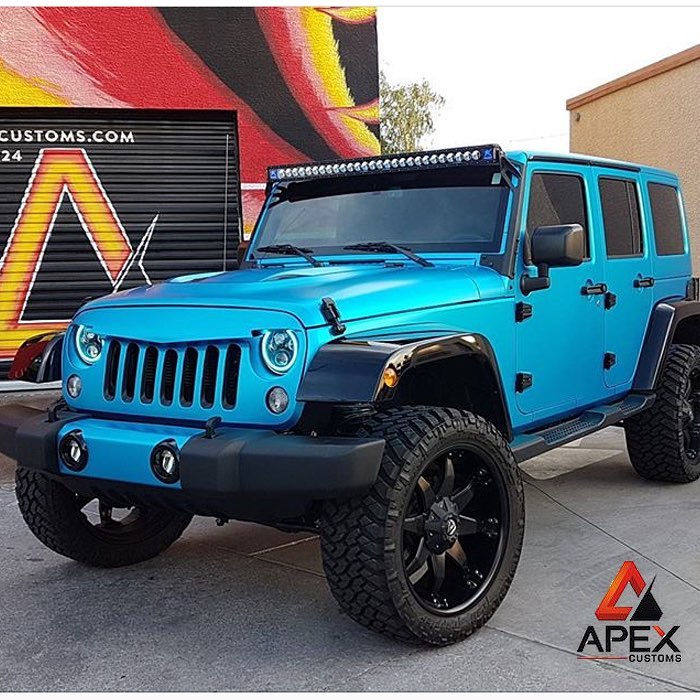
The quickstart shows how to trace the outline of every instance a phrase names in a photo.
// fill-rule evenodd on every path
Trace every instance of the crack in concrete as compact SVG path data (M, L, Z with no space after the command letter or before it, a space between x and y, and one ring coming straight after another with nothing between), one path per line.
M528 480L524 480L525 485L529 486L537 491L552 502L575 517L578 518L614 541L650 562L671 576L695 591L700 593L700 588L668 568L650 556L645 554L632 545L613 534L563 503L537 485Z
M398 659L408 659L416 655L422 651L420 648L401 655L389 657L378 663L370 665L358 672L350 675L341 681L327 685L320 690L320 692L339 691L345 685L354 680L357 680L371 671L379 669Z
M257 553L247 553L236 550L226 546L214 543L206 543L202 546L228 553L242 558L273 565L311 575L317 578L325 579L325 575L313 570L286 562L282 562L269 559L258 556ZM270 549L270 551L277 549L277 547ZM306 539L298 542L307 541ZM314 539L313 537L307 539Z
M318 535L314 535L297 540L272 547L267 548L250 553L249 552L249 556L256 556L267 553L282 549L300 544L313 540L318 539Z

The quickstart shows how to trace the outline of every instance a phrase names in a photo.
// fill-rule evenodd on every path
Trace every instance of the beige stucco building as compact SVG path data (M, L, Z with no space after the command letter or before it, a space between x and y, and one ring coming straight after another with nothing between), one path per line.
M700 271L700 44L567 100L567 107L570 113L570 151L643 163L675 171L681 177L691 238L695 275Z

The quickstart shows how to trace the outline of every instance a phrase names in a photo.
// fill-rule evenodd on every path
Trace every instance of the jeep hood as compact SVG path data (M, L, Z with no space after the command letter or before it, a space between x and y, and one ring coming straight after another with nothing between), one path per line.
M84 308L202 306L283 311L293 314L307 328L326 324L320 309L321 298L329 297L334 299L344 322L370 316L381 316L413 309L434 307L500 297L505 293L506 280L493 270L461 261L459 266L440 263L434 267L402 266L389 266L379 263L369 263L312 267L270 267L181 277L149 287L142 287L114 294L92 301Z

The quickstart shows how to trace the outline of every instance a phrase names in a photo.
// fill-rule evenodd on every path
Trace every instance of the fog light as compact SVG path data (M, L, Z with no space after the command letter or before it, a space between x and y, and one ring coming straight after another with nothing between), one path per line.
M62 439L59 446L59 452L61 459L68 468L74 471L79 471L85 468L88 460L88 450L81 431L75 430L65 435Z
M269 390L266 397L267 408L274 414L280 414L284 412L288 406L289 402L289 398L287 392L282 387L276 386Z
M174 440L167 440L156 445L152 451L150 460L151 468L156 477L165 483L174 483L178 481L180 477L179 468L179 451L177 445Z
M66 388L67 392L71 398L78 398L81 392L82 387L82 383L80 377L74 374L68 377L66 384Z

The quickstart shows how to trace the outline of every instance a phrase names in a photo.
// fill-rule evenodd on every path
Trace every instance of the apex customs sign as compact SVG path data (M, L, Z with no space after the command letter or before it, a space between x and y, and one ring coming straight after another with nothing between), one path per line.
M65 109L22 109L0 108L0 362L9 361L23 341L36 334L62 328L85 299L144 284L150 284L181 274L230 269L235 260L240 231L240 202L236 121L234 112Z

